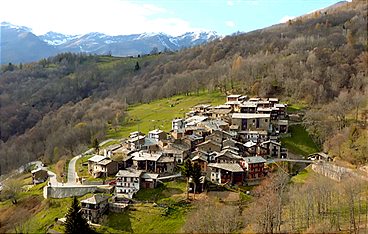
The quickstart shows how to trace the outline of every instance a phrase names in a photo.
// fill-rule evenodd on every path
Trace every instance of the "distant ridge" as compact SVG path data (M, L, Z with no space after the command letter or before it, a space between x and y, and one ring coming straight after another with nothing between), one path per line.
M148 54L155 48L159 51L169 50L174 51L203 44L217 39L221 38L215 31L208 31L188 32L179 36L171 36L164 33L148 33L125 35L112 36L97 32L93 32L82 35L67 35L55 32L49 32L43 35L37 36L32 33L32 29L22 26L14 25L7 22L1 22L1 29L2 38L1 45L2 54L0 64L10 63L31 62L63 52L102 54L110 54L114 56L136 56L140 54Z

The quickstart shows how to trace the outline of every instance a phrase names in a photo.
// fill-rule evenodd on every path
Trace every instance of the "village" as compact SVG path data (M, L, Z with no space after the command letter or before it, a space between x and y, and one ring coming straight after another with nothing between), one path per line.
M196 105L187 113L185 118L176 118L172 120L172 128L169 133L159 129L149 131L147 135L139 131L130 133L130 136L119 144L114 144L96 152L83 164L88 172L90 177L103 179L101 183L90 183L84 178L78 176L78 171L75 172L76 176L70 185L49 180L43 195L47 198L50 189L78 189L77 195L82 195L88 192L101 192L81 201L82 214L90 223L98 223L103 214L108 210L115 212L122 212L134 199L135 194L141 189L154 188L163 181L182 177L181 168L188 161L200 168L201 177L197 185L193 180L189 181L189 189L192 193L194 184L199 192L205 189L208 184L231 187L242 186L253 186L259 184L269 172L265 163L270 160L287 158L287 150L281 146L280 135L288 132L288 123L287 104L281 104L277 98L250 98L240 95L228 95L224 105L213 106L205 104ZM38 183L46 181L49 175L47 170L40 168L32 171L34 183Z

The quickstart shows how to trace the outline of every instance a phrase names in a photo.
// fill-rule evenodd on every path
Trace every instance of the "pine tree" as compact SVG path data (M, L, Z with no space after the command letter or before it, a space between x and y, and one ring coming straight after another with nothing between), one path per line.
M135 69L133 70L138 71L140 68L140 66L137 60L135 67Z
M191 162L189 159L186 161L185 162L181 168L181 169L183 176L187 178L187 186L186 186L187 199L189 199L189 179L192 175L193 171L193 167Z
M65 227L65 233L69 234L86 233L95 233L95 231L90 228L87 222L82 216L80 209L79 203L76 197L74 197L73 200L71 207L70 207L66 216Z
M192 177L194 184L194 197L195 199L195 195L197 188L197 186L200 185L200 179L202 175L201 172L201 168L199 164L197 163L195 163L193 167L192 176Z
M98 155L99 153L99 143L97 138L94 138L92 145L92 146L95 150L97 153Z

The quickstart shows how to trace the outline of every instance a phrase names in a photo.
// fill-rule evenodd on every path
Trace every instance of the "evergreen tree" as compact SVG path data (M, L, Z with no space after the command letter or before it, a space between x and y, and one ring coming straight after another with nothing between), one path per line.
M201 168L199 164L197 163L195 163L193 167L192 176L193 181L194 185L194 197L195 199L195 195L197 188L197 186L200 185L200 179L202 175L201 172Z
M140 66L137 60L135 67L135 69L133 70L138 71L140 68Z
M92 145L92 146L95 150L97 153L98 155L99 153L99 143L97 138L94 138Z
M66 220L64 225L65 227L65 233L69 234L86 233L95 233L95 231L90 228L86 220L86 219L83 218L81 213L80 212L80 208L79 203L76 197L74 197L73 200L71 207L70 207L66 216Z
M193 171L193 167L191 162L189 159L186 161L185 162L181 168L182 174L183 176L187 178L187 185L186 187L187 199L189 199L189 180L192 175Z

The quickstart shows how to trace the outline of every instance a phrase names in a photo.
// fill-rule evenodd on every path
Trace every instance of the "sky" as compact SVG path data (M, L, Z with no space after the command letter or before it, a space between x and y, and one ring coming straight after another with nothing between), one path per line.
M35 35L41 35L51 31L72 35L77 35L92 32L98 32L110 35L123 35L139 33L153 33L162 32L175 36L194 31L215 31L221 35L229 35L236 32L246 32L280 23L297 16L303 15L339 2L339 0L1 0L0 9L0 22L7 22L17 25L30 27Z

